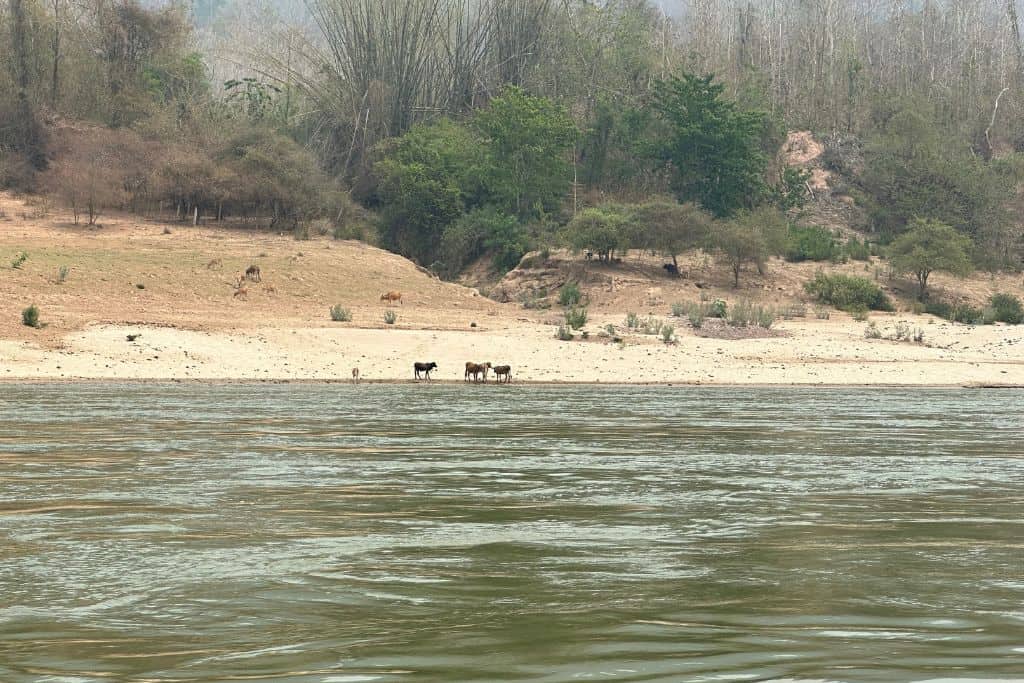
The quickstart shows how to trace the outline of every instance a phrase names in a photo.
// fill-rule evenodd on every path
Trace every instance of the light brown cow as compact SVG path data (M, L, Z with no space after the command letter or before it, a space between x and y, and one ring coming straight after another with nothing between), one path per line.
M381 301L385 301L390 304L392 302L397 301L404 304L402 300L402 293L398 291L387 291L389 292L382 293L380 299Z
M474 382L479 381L482 374L482 379L485 383L487 379L487 373L492 366L490 362L479 364L472 362L466 362L465 367L465 373L464 377L465 381L469 381L470 377L472 376Z

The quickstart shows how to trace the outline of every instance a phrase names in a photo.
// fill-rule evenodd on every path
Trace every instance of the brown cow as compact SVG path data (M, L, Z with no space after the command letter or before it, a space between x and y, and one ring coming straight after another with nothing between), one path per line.
M504 380L504 383L511 383L511 366L507 365L503 365L501 366L495 366L492 368L496 378L496 382L500 383Z
M472 362L466 362L465 369L464 379L468 382L471 375L474 382L479 381L481 374L484 382L486 382L488 370L492 367L490 362L479 364Z
M389 292L382 293L380 299L381 301L385 301L389 304L392 302L397 301L404 304L402 300L402 293L398 291L387 291Z

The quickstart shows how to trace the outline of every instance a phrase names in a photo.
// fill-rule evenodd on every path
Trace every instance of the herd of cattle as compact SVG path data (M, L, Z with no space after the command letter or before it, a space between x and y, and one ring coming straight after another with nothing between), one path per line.
M482 363L466 362L464 377L465 381L486 382L488 373L493 370L496 383L511 383L511 366L507 365L494 366L489 362ZM431 381L430 373L438 367L436 362L414 362L414 380L424 379Z

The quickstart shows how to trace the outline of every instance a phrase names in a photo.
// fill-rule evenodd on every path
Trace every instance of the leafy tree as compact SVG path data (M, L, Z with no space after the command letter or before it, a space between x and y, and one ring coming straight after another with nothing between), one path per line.
M376 193L383 212L382 242L385 247L425 264L431 264L441 256L440 248L444 230L470 208L481 206L486 198L481 179L485 172L484 151L479 138L473 131L446 118L432 124L416 126L400 138L389 140L378 150L381 158L373 168L378 180ZM465 253L460 260L465 261L472 257Z
M557 208L569 190L572 180L570 154L578 131L572 119L563 107L543 97L534 97L515 87L510 87L474 116L471 124L484 138L487 149L486 184L489 202L509 213L525 218L538 216Z
M674 186L681 201L695 201L719 217L729 216L737 210L754 206L764 193L764 174L768 160L761 149L760 142L766 123L765 114L755 111L741 111L737 105L723 98L724 85L713 82L713 76L699 77L685 72L681 77L673 77L655 84L653 107L667 127L667 139L660 154L675 167Z
M528 248L529 241L521 225L514 216L508 216L491 207L470 210L445 228L442 236L440 257L443 265L441 269L446 276L455 276L470 262L488 251L492 252L494 268L504 273L516 266Z
M907 231L893 242L890 248L891 263L897 271L914 273L919 285L918 299L923 302L927 297L928 278L933 271L940 270L959 275L966 275L973 269L969 254L971 244L970 240L956 231L953 227L935 220L918 218L911 221Z
M674 201L655 200L637 206L634 213L636 235L632 241L634 246L654 249L671 258L678 269L677 254L706 243L711 218L708 214L692 203L680 204Z
M582 210L569 224L566 229L569 242L576 249L590 249L603 261L610 261L613 252L626 244L626 228L628 224L628 218L622 210L612 205Z
M906 230L914 218L934 219L952 226L978 243L989 242L989 249L995 249L1008 219L1006 204L1014 196L1017 173L1009 164L987 162L970 153L966 145L950 144L950 136L924 106L920 112L908 105L889 117L865 153L865 167L860 181L873 202L872 217L879 231L895 236Z
M770 256L778 253L783 249L787 234L787 224L784 217L773 207L762 207L751 211L740 211L734 218L720 222L716 225L711 237L711 244L720 251L734 276L734 287L738 287L740 273L744 265L751 262L756 264L759 272L763 274L765 263Z

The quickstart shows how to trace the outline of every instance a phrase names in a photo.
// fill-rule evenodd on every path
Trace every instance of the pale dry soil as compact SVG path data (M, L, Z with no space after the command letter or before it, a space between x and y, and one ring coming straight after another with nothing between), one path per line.
M889 385L1024 385L1024 326L970 327L907 313L871 315L883 334L890 335L900 321L924 331L924 344L864 338L865 324L835 311L829 320L817 320L808 305L808 317L778 322L775 337L728 339L697 337L685 321L669 317L670 301L696 301L701 294L735 301L739 296L782 306L801 299L799 282L813 273L812 267L772 263L766 279L750 273L740 293L729 288L724 268L696 258L687 279L666 280L655 261L629 260L591 292L589 339L563 343L553 337L560 310L526 310L518 303L497 304L468 287L440 282L401 257L361 243L318 238L305 242L254 228L169 225L124 215L101 217L102 228L74 226L66 212L0 193L0 381L64 379L127 380L281 380L348 381L355 366L366 381L411 381L413 361L437 361L436 380L461 381L466 360L513 365L513 382ZM655 315L676 327L677 344L623 330L626 311ZM1021 292L1019 276L977 277L961 284L977 298L994 291ZM246 297L235 297L234 277L252 263L261 266L263 283L248 283ZM45 328L35 330L21 324L21 310L31 303L38 305ZM353 323L332 323L328 309L337 303L353 312ZM402 291L404 303L387 306L378 296L389 289ZM625 343L616 343L601 328L612 323ZM389 308L397 313L397 323L387 326L383 315ZM29 255L20 268L10 266L20 251ZM60 265L70 268L65 282L57 282ZM938 277L938 287L957 285ZM129 343L127 334L142 335Z

